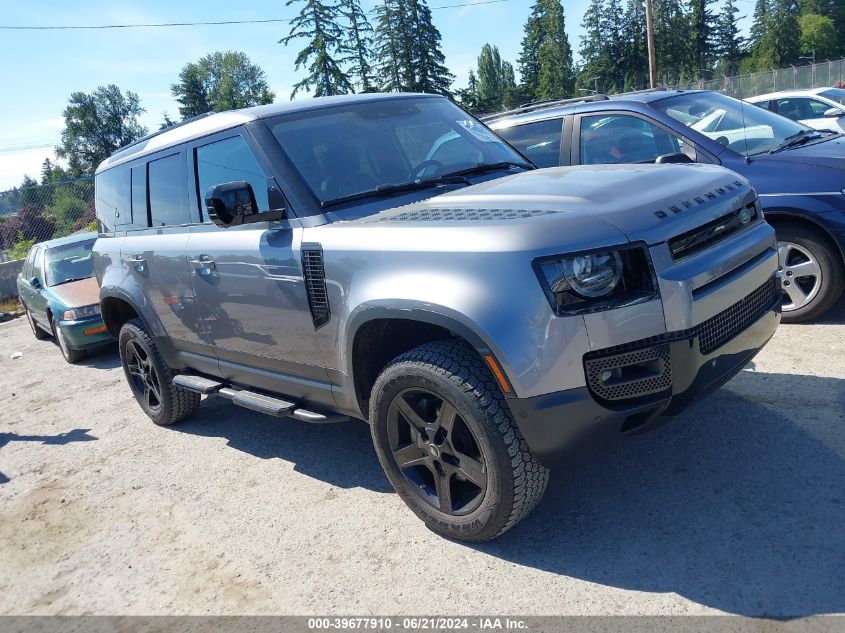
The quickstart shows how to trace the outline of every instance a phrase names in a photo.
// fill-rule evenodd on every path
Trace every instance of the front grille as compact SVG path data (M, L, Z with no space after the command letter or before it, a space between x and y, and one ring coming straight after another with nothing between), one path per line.
M314 326L318 327L328 322L330 318L330 310L327 293L322 249L319 244L302 244L302 264L308 300Z
M764 313L772 307L776 300L780 300L780 294L778 290L778 282L777 278L772 278L743 299L730 307L699 325L695 328L698 334L701 354L708 354L731 339L755 321Z
M677 260L699 252L741 230L750 224L758 216L754 202L741 209L720 217L699 227L670 239L669 246L673 259Z
M664 344L623 353L585 358L585 368L590 389L595 395L604 400L613 401L634 399L663 392L671 388L672 376L669 344ZM608 379L602 380L602 372L607 372Z

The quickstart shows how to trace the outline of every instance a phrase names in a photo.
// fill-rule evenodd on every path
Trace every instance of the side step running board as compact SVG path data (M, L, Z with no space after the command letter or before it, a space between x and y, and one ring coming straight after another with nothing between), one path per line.
M173 384L183 389L206 395L216 395L229 399L235 404L253 411L276 417L291 417L307 423L322 424L340 422L348 420L347 416L336 414L325 415L302 408L298 408L296 404L282 399L250 391L231 388L216 380L193 374L180 374L173 378Z

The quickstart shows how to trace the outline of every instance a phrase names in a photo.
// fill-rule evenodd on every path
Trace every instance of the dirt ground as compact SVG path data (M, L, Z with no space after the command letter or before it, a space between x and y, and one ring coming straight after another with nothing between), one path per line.
M722 389L661 429L627 440L580 465L555 472L542 505L525 521L495 542L473 546L447 541L429 532L388 488L363 423L317 426L255 415L221 400L205 400L198 416L173 428L157 428L140 411L125 384L116 354L109 350L73 367L65 363L52 341L35 341L24 318L0 325L0 614L475 614L697 614L718 612L791 616L845 612L845 302L820 324L783 326L753 364Z

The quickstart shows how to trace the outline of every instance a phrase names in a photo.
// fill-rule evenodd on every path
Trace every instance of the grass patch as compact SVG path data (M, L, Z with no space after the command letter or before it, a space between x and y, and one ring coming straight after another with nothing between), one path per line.
M23 308L18 298L16 297L14 298L0 299L0 312L4 312L17 313L23 312Z

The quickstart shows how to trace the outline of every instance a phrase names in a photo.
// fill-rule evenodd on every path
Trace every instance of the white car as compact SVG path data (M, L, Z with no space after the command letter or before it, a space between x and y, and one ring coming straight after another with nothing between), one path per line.
M816 89L784 91L751 97L745 100L751 103L801 123L818 130L829 130L839 133L845 133L845 89L837 88L814 88Z

